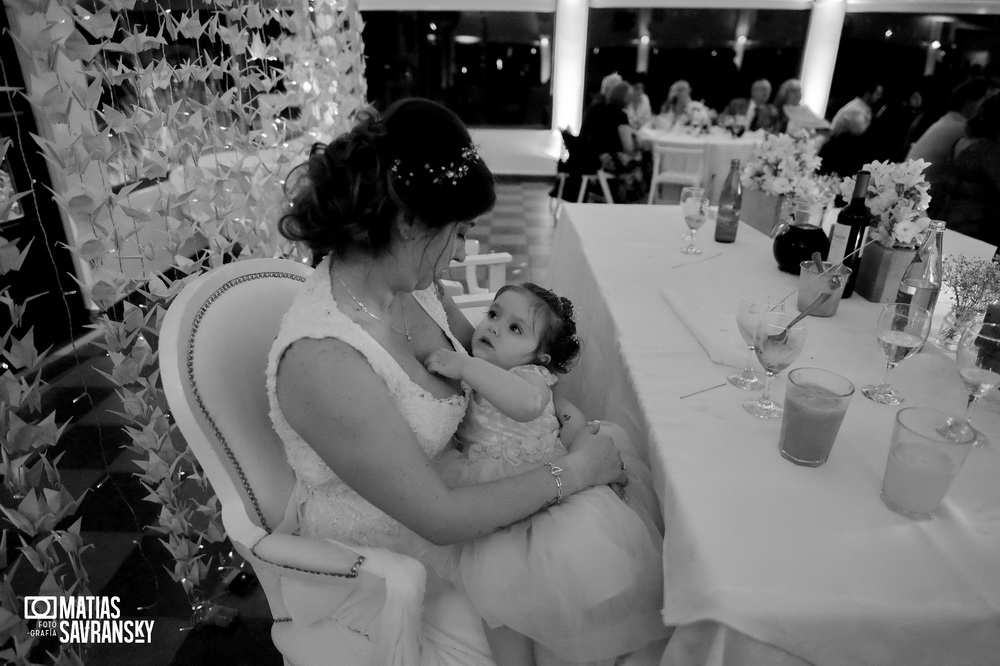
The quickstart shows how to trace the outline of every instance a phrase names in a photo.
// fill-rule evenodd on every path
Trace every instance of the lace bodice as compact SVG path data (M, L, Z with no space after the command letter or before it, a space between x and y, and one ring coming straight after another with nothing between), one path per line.
M477 395L473 399L465 419L459 428L457 437L465 454L473 461L485 458L492 458L515 468L525 463L538 463L564 452L558 441L559 422L551 398L542 415L528 422L519 422L504 414L485 399ZM510 372L521 375L538 375L551 387L558 380L546 369L536 365L523 365L511 368ZM508 473L516 473L521 470L508 470Z
M328 257L316 268L284 317L276 339L270 351L266 377L271 419L276 432L283 442L288 460L298 479L300 531L303 535L325 537L367 546L395 547L400 534L399 523L368 502L337 477L318 455L293 429L282 414L276 395L276 379L278 363L285 349L301 338L336 338L350 345L363 354L377 375L385 382L397 407L411 427L421 447L429 457L436 457L447 448L467 406L469 391L444 399L436 398L412 380L392 356L361 327L340 311L332 296ZM413 293L414 298L447 335L456 350L464 349L448 329L445 311L432 288Z

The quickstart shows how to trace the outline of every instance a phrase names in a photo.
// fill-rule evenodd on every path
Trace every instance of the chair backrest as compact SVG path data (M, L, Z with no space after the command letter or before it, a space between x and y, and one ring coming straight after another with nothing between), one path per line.
M297 262L278 259L253 259L231 263L205 273L186 287L170 306L161 329L160 366L165 394L180 431L203 468L222 505L224 523L230 532L248 519L268 532L295 529L294 502L289 502L296 478L286 459L282 443L271 426L265 379L267 357L282 317L312 269Z
M664 141L656 143L653 148L653 178L661 182L673 182L688 183L692 176L700 179L704 165L706 148L704 143L694 144L683 142Z
M579 175L586 174L594 175L601 165L600 160L595 152L590 148L585 139L572 133L567 127L560 130L565 152L569 153L564 163L560 162L556 169L562 172Z

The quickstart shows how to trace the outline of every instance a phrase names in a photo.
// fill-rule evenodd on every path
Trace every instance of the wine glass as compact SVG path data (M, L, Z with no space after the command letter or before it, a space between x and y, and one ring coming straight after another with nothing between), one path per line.
M881 383L877 385L865 385L862 390L863 394L870 399L881 404L895 405L903 402L903 398L889 386L891 372L899 362L913 355L922 347L928 336L931 324L931 313L925 308L911 304L890 303L885 305L879 317L876 327L878 342L887 358L887 367L885 375Z
M1000 384L1000 324L978 322L970 325L966 328L959 341L956 356L961 379L969 393L965 416L965 420L971 425L971 414L974 402ZM983 447L989 443L988 437L976 428L976 439L972 446Z
M738 306L737 315L737 323L739 332L746 343L748 351L745 366L742 372L729 375L727 379L733 385L745 390L755 390L763 387L764 383L757 374L750 367L751 359L754 352L754 333L760 314L773 310L784 312L784 304L764 291L751 290L743 293Z
M760 418L768 419L782 417L783 408L771 400L770 394L773 377L778 374L796 360L804 346L806 335L805 321L799 320L792 328L787 328L798 315L776 311L770 311L761 314L753 337L754 351L766 374L764 388L761 397L744 401L743 406L748 412Z
M680 196L680 203L686 224L690 230L689 244L681 250L682 253L695 255L703 252L696 247L696 231L706 222L707 214L708 200L705 195L705 189L696 187L684 187Z

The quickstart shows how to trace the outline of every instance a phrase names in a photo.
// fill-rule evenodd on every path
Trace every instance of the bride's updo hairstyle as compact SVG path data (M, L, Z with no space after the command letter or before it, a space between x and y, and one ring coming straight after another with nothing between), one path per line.
M286 182L286 194L292 203L289 211L279 220L278 227L284 237L307 244L316 262L331 251L339 254L356 249L376 256L389 250L394 222L400 212L433 230L455 222L471 220L491 209L495 202L495 178L478 154L466 127L454 112L430 100L409 97L392 104L380 118L373 109L360 112L358 125L326 145L318 143L312 147L308 161L292 170Z

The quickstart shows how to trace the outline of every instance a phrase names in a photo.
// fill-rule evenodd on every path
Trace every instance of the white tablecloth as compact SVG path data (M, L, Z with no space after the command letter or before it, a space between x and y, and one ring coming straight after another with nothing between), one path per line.
M1000 650L1000 455L997 448L972 450L933 521L915 522L889 511L878 498L896 408L875 404L860 394L860 386L880 379L886 363L873 334L879 306L856 297L843 301L835 318L807 320L808 340L796 366L820 366L844 374L858 387L828 463L818 468L798 467L783 459L776 450L780 422L759 420L744 412L740 403L751 394L724 383L732 368L711 362L706 347L731 345L738 353L745 348L734 323L740 291L759 287L783 295L794 290L798 278L778 271L770 252L770 239L743 225L735 244L719 246L704 233L702 258L680 255L683 222L677 207L567 205L557 228L547 282L579 307L583 354L578 366L563 380L584 413L618 421L646 441L664 517L664 621L678 627L663 663L810 663L821 664L995 664ZM966 401L953 359L931 346L897 367L892 382L910 405L936 406L960 414ZM995 441L1000 442L1000 410L996 390L981 403L973 420ZM683 321L668 303L667 296L688 309ZM775 399L783 400L785 373L775 381Z
M655 143L665 140L678 141L706 146L706 155L702 181L713 204L717 203L725 178L728 173L732 159L739 159L742 167L750 159L754 147L763 140L763 132L748 133L736 139L727 131L714 126L708 134L690 134L677 130L663 130L648 124L637 131L637 138L641 147L650 150Z

